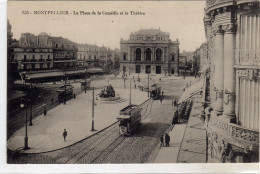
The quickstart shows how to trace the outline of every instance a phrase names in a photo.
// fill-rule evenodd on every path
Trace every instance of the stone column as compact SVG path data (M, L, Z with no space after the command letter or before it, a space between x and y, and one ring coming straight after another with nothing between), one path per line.
M156 61L156 47L153 48L154 52L153 61Z
M214 82L215 86L214 87L214 91L216 96L213 106L214 104L214 110L218 115L222 114L223 110L223 98L224 80L224 36L222 28L222 26L218 26L216 29L215 45L214 51L215 67Z
M143 46L142 48L141 51L141 61L145 61L145 55L144 57L145 53L144 55L145 51Z
M235 62L235 39L236 25L234 24L229 24L224 27L225 32L224 39L224 46L225 44L224 51L224 97L224 101L223 105L224 109L224 116L233 119L235 116L235 92L236 82L235 77L236 79L234 66Z

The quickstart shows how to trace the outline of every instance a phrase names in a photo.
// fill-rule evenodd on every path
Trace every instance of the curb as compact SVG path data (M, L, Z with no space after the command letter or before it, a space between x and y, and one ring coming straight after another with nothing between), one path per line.
M12 152L22 154L40 154L52 152L67 148L67 147L71 147L71 146L79 143L94 136L95 135L96 135L101 132L111 127L120 121L117 121L100 130L94 133L93 134L86 137L74 143L67 146L56 149L51 150L43 152L33 152L29 153L31 152L27 153L17 151L19 150L19 148L14 151L8 148L6 149L9 150ZM144 102L140 104L140 106L142 105L151 99L153 98L148 98L148 99L144 101Z

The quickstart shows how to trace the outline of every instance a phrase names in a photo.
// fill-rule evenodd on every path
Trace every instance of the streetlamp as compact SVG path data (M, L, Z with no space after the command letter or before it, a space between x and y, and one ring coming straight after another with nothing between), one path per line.
M126 79L126 74L123 75L124 85L124 90L126 87L125 83Z
M92 132L95 131L94 126L94 85L93 88L93 92L92 105L92 126L91 130Z
M131 84L132 78L130 81L130 96L129 105L131 105Z
M26 108L25 105L25 99L24 101L22 97L21 99L21 102L20 107L23 108L25 107L25 110L26 114L25 127L26 125L25 131L24 146L23 150L24 149L25 150L29 149L28 145L28 141L27 126L27 106Z
M33 125L32 120L32 82L31 80L30 91L30 119L29 126L32 126Z

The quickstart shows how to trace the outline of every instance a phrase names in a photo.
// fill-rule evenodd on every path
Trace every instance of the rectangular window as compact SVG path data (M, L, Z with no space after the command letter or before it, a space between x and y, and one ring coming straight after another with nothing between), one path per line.
M152 66L148 65L146 67L145 73L148 73L146 74L151 73L151 67Z
M141 73L141 70L140 65L136 65L136 73Z

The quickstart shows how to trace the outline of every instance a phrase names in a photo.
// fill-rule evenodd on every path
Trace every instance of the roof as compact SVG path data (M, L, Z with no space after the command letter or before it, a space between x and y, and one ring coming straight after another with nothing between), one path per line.
M50 37L53 42L67 43L69 43L76 44L76 43L62 37Z
M159 29L141 29L138 31L133 33L133 35L154 35L152 36L157 35L165 35L169 36L169 33L164 32Z
M42 32L38 35L41 36L50 36L46 33L44 32Z

